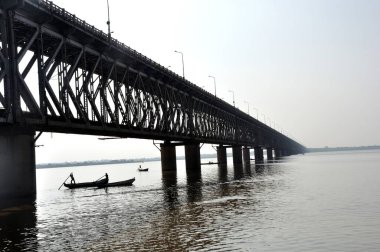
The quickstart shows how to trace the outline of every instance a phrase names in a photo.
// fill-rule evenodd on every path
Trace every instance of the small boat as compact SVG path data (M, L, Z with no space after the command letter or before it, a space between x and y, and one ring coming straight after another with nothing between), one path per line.
M138 170L139 171L141 172L148 171L149 168L145 168L139 167Z
M201 163L201 165L205 165L218 164L217 162L210 161L206 163Z
M92 182L76 183L64 183L64 186L70 189L81 188L91 187L95 187L107 184L108 183L108 179L105 178L100 180Z
M132 186L132 185L135 180L135 178L133 178L131 179L126 180L122 181L109 183L106 183L97 185L98 188L115 187L118 186Z

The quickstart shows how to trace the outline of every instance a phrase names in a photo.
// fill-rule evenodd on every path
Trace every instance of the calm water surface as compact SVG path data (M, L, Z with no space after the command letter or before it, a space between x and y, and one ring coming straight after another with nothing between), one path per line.
M177 161L177 173L168 174L163 178L159 162L145 163L150 172L137 172L137 164L124 164L100 166L47 169L37 169L38 196L34 206L26 205L0 210L0 247L1 251L151 251L374 251L380 251L380 151L366 152L348 152L304 155L290 157L274 162L237 168L230 165L224 170L215 165L203 165L201 174L186 175L184 161ZM103 189L56 190L72 170L78 182L95 180L108 172L111 182L136 177L135 186Z

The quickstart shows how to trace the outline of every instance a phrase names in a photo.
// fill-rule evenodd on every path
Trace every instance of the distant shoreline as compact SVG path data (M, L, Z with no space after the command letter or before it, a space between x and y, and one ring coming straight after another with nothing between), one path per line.
M148 159L129 159L109 160L103 160L83 161L63 162L57 163L53 163L37 164L36 167L37 169L52 168L74 167L77 166L89 166L100 165L113 164L134 163L136 163L157 161L161 160L158 158L152 158Z
M329 152L346 151L351 151L370 150L375 150L380 149L380 146L376 145L372 145L374 146L368 146L350 147L335 147L313 148L307 148L307 152Z
M143 158L127 159L105 160L101 160L81 161L65 162L51 163L37 164L36 167L37 169L52 168L61 168L66 167L85 166L101 165L114 164L135 163L153 162L155 161L159 161L162 159L159 157L155 157L153 158ZM215 158L217 154L205 154L201 156L203 157L201 158ZM180 160L186 158L183 156L178 156L177 159Z
M61 168L66 167L85 166L102 165L113 164L137 163L160 161L160 157L155 157L153 158L143 158L127 159L105 160L78 161L68 162L47 163L41 164L37 164L36 167L37 169L52 168ZM324 152L350 151L371 150L375 150L380 149L380 146L375 145L373 146L347 147L337 147L329 148L331 147L317 148L307 148L307 153ZM216 154L203 154L201 158L216 158ZM176 159L180 160L184 159L184 156L180 156ZM228 156L232 156L229 153Z

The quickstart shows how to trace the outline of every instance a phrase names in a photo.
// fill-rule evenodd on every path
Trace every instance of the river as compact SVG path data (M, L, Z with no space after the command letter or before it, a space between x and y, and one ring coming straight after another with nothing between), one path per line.
M37 198L34 205L26 204L0 210L0 251L210 251L380 251L380 151L352 152L313 153L288 157L276 161L236 168L229 164L226 169L221 169L215 164L202 166L202 172L187 176L184 160L177 160L177 172L169 174L163 178L159 162L144 163L142 167L149 167L149 172L137 172L137 164L125 164L46 169L37 169ZM103 189L57 189L72 171L78 182L96 180L107 172L111 182L136 177L134 186Z

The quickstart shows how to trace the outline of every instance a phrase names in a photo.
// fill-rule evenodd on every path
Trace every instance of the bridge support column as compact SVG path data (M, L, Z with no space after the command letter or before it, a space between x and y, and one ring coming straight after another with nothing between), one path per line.
M197 142L196 144L192 143L193 144L186 144L185 147L185 155L186 169L188 173L192 171L197 171L201 170L201 161L199 144Z
M232 147L233 157L233 164L236 164L241 165L242 163L242 153L241 146L234 146Z
M227 160L226 147L222 146L224 145L219 145L217 148L217 160L218 164L223 164L221 165L227 164Z
M243 160L245 164L249 164L250 162L250 149L246 147L245 146L242 150L243 154Z
M162 170L165 171L171 171L176 170L176 152L175 145L171 144L169 143L171 142L165 142L165 143L160 145L161 153L161 160Z
M269 160L273 160L273 153L272 148L267 148L267 159Z
M25 198L34 200L36 196L36 176L35 157L34 136L34 132L16 132L13 130L7 130L1 129L0 140L0 203L2 199L7 200L12 200Z
M281 154L281 150L277 149L275 149L275 157L278 158L282 156Z
M263 161L263 151L261 147L255 147L254 150L255 157L255 161Z

